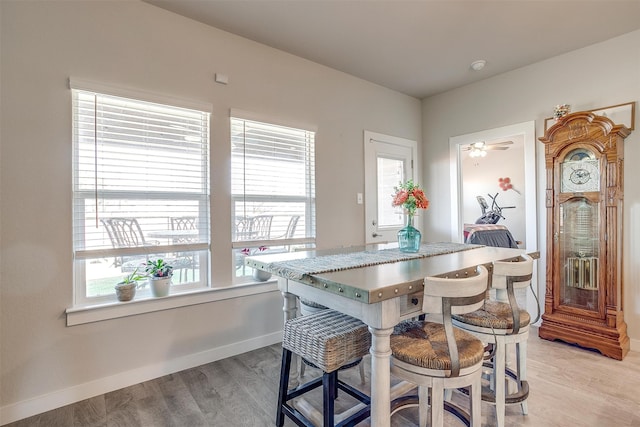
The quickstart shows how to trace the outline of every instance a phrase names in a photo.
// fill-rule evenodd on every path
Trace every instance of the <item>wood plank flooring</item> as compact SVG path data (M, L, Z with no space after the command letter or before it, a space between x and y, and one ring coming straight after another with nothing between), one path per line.
M274 345L180 372L89 399L10 424L6 427L161 427L165 426L186 427L210 426L219 427L273 427L281 351L280 345ZM538 338L534 327L529 338L528 355L528 376L531 392L528 400L529 414L525 416L521 414L519 405L507 407L506 420L507 426L562 427L576 426L589 427L640 427L640 353L632 352L622 361L613 360L594 352L558 342L549 342ZM395 427L417 426L417 408L407 408L392 416L391 425ZM483 426L495 426L493 407L483 403ZM340 375L355 386L360 383L357 369L351 369ZM446 414L445 425L450 426L462 425L452 416ZM315 375L318 371L308 368L305 377ZM456 402L463 406L464 399L455 393ZM337 399L347 405L348 395ZM368 427L370 422L364 421L358 427ZM284 426L293 427L293 423L288 419ZM367 383L361 389L368 391L368 372ZM365 361L367 372L369 367L367 357Z

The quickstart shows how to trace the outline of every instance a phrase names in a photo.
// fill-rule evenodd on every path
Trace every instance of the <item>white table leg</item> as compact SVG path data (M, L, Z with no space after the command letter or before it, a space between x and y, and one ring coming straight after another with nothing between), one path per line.
M284 301L283 306L284 322L297 316L297 298L295 295L285 291L281 292ZM299 357L293 352L288 385L289 389L295 388L300 384L299 379Z
M371 359L371 427L388 427L390 424L390 362L391 355L390 342L390 338L393 328L377 329L369 327L369 330L372 335L372 344L370 349Z
M295 295L285 291L282 291L281 293L283 297L284 305L283 303L284 322L293 318L297 317L297 306L296 301L297 299Z

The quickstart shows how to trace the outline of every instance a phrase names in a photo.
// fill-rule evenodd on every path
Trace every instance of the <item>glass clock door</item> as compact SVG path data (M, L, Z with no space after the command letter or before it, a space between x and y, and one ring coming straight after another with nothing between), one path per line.
M559 251L559 267L558 271L560 275L559 304L565 306L593 311L598 311L599 281L600 214L599 203L591 201L586 197L577 196L569 198L560 204L559 213L558 247Z

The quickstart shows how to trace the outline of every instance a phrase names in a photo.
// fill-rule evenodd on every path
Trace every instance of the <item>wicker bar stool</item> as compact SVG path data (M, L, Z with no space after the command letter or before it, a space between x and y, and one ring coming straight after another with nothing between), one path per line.
M451 315L473 311L482 306L488 286L488 273L486 267L478 266L475 272L469 272L464 278L427 277L424 281L423 311L432 314L442 314L442 323L427 321L405 321L396 326L391 336L392 363L391 372L394 376L417 385L419 393L419 426L427 425L428 404L430 400L430 427L443 427L445 408L470 426L477 427L481 426L481 374L484 350L484 344L472 335L452 325ZM455 389L461 387L470 387L471 415L448 401L445 405L444 397L445 389Z
M314 301L303 298L299 298L300 306L300 315L308 315L319 311L328 309L328 307L319 304ZM361 358L341 367L340 370L350 369L350 368L358 366L361 384L365 385L366 379L362 358ZM304 376L306 371L305 367L310 366L316 368L318 368L307 360L303 358L300 367L300 377Z
M366 406L335 424L340 427L353 426L370 415L370 397L338 379L338 369L350 364L368 354L371 343L371 337L367 326L359 320L334 310L326 309L304 316L294 318L287 321L284 326L283 347L276 426L283 427L285 415L291 418L298 426L313 426L312 422L301 412L288 402L322 385L323 389L323 427L334 427L335 416L334 405L338 390L342 390ZM323 370L323 375L288 391L289 374L293 352Z
M526 400L530 391L526 378L526 346L531 318L527 311L519 308L516 300L515 289L530 287L533 270L533 259L527 255L521 255L516 261L498 261L493 263L493 270L491 289L495 289L497 299L509 301L504 302L486 299L482 309L469 313L452 316L454 325L469 332L485 343L494 345L490 363L484 365L491 368L491 386L483 389L482 400L495 405L496 411L497 427L505 427L505 404L521 404L523 415L527 414ZM516 358L516 372L506 369L508 346L515 344ZM508 379L516 382L517 390L510 394L506 394L506 383Z

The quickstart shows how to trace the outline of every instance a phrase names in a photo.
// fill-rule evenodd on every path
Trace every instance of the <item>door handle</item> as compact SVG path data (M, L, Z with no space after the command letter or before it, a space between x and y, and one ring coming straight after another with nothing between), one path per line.
M382 235L377 234L379 233L374 232L373 234L372 232L372 237L379 237Z

